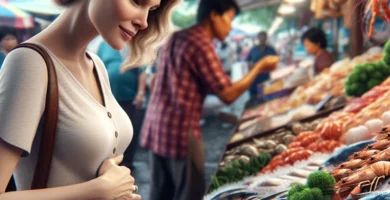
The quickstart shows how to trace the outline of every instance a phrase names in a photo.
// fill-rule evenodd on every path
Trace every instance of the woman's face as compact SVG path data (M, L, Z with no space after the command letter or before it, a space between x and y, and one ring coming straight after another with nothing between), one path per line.
M314 43L307 39L304 39L303 43L306 51L310 54L315 55L316 55L316 53L320 50L320 46L318 44Z
M148 26L147 19L150 12L152 12L159 7L161 0L91 0L89 4L88 11L89 16L92 23L100 34L108 44L115 49L119 50L123 48L127 42L131 41L134 36L140 31L145 30Z

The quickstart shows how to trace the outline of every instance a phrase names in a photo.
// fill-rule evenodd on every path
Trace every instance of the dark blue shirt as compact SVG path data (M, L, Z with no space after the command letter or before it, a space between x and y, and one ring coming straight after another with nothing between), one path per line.
M6 56L1 52L0 53L0 69L1 69Z
M265 47L263 50L257 45L251 49L246 60L246 61L251 63L254 64L256 63L265 57L271 55L277 55L276 51L271 47L267 45ZM268 73L262 73L258 75L258 76L252 84L250 88L250 90L251 96L252 96L258 93L257 90L258 89L257 85L262 83L270 79L270 73L266 72Z
M112 92L117 101L133 101L138 91L138 80L141 70L138 68L131 69L121 74L120 68L121 69L122 58L119 51L115 50L109 46L105 41L100 46L97 54L101 59L106 66L109 77L110 84Z

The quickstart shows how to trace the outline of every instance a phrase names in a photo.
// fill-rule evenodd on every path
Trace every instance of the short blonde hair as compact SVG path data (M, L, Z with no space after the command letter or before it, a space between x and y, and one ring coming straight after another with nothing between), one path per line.
M146 65L152 63L156 59L157 51L158 47L163 43L172 30L171 16L173 9L181 0L161 0L160 7L155 11L151 12L148 18L148 28L139 32L129 43L130 54L123 64L121 70L123 72L129 69L140 66Z

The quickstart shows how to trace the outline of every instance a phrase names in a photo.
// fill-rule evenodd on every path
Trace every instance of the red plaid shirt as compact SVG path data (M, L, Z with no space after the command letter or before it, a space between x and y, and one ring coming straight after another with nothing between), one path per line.
M191 126L196 139L201 139L201 130L199 122L202 116L202 108L205 98L208 93L217 93L232 85L230 78L226 74L211 42L207 37L205 30L199 26L195 26L190 28L174 33L161 52L160 59L157 66L157 77L143 125L141 142L143 147L150 148L152 152L163 157L176 158L184 158L187 154L187 148L188 142L187 135Z

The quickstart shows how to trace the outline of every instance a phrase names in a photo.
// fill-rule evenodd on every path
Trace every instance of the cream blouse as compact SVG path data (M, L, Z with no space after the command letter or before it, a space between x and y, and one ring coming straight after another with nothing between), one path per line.
M96 172L104 160L124 153L133 136L133 128L129 118L117 102L111 92L107 73L103 62L94 54L88 53L94 62L102 90L105 106L96 101L52 52L46 48L53 60L58 77L59 91L59 116L55 148L49 176L48 187L64 186L88 181L95 178ZM43 127L41 117L44 111L48 77L47 70L43 58L33 50L24 48L15 50L8 55L0 72L0 139L25 151L14 173L18 190L25 190L30 189L38 152L40 139Z

